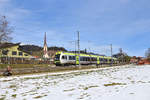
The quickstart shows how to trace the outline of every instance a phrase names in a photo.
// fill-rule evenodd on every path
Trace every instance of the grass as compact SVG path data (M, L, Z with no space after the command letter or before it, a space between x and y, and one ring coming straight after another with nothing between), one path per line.
M108 65L98 66L94 65L96 66L88 65L90 66L84 65L80 67L80 68L76 66L67 66L53 67L51 67L55 65L49 64L12 64L10 65L12 68L12 74L14 75L29 74L37 73L52 72L62 72L67 71L80 70L87 69L98 68L102 68L111 67L113 66ZM1 69L5 70L8 64L0 64L0 71ZM0 76L2 76L1 74Z
M78 99L86 99L84 98L91 96L87 93L83 93L83 95L82 93Z
M10 85L9 88L16 88L18 86L14 85Z
M5 97L1 97L3 98L0 98L0 100L5 100Z
M33 98L37 99L47 96L47 95L40 96L40 95Z
M12 69L15 68L26 68L39 67L46 67L50 64L0 64L0 69L4 69L7 68L8 65L10 65Z
M72 89L64 90L64 92L67 92L75 90L74 88Z
M104 86L107 86L105 87L110 86L122 85L126 85L126 83L112 83L108 84L104 84Z
M13 94L12 97L15 98L16 98L17 94Z
M44 97L42 96L37 96L33 98L35 98L36 99Z
M3 82L8 82L13 80L3 80Z
M87 90L91 88L95 88L100 86L94 85L96 86L91 86L85 87L82 89Z

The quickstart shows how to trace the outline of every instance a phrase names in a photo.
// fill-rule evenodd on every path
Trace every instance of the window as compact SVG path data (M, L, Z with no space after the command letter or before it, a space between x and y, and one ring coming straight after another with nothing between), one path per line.
M84 61L83 57L80 57L80 61Z
M21 52L19 52L19 56L22 56L24 54Z
M69 56L69 60L75 60L75 56Z
M12 55L17 55L17 51L12 51Z
M28 54L24 54L24 56L28 56Z
M92 61L97 61L97 58L93 57L92 58L91 57Z
M100 61L103 61L103 58L100 58Z
M73 58L74 61L76 59L74 55Z
M87 60L90 61L91 61L90 57L88 57Z
M66 59L67 61L67 56L63 55L62 58L62 59Z
M109 63L110 62L113 60L109 59Z
M97 58L94 58L94 61L97 61Z
M104 62L107 62L109 60L105 59L104 58Z
M8 54L8 50L2 50L2 54L5 55L7 55Z
M55 60L58 61L59 61L60 55L60 54L56 55L55 56Z
M86 57L83 57L83 61L86 61Z

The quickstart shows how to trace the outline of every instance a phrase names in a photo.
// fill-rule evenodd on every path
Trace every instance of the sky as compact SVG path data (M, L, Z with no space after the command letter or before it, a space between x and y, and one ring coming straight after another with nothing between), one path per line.
M43 46L44 42L44 33L47 32L47 42L48 46L62 46L70 50L75 50L75 42L77 39L77 31L81 32L80 33L80 49L85 49L86 48L88 52L93 52L103 54L110 55L110 43L113 47L113 54L119 52L119 48L122 48L124 52L131 56L145 56L145 51L149 48L150 40L149 42L150 34L150 5L149 7L150 1L148 0L0 0L0 15L5 15L7 18L11 26L13 26L14 30L12 34L13 40L11 41L15 43L20 42L23 44L32 44L36 45Z

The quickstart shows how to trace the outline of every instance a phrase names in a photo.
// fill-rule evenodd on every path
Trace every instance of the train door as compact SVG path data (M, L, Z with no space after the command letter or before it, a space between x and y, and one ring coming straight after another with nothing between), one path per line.
M78 66L79 62L79 56L76 56L76 63Z
M99 66L100 62L99 57L97 57L97 63Z

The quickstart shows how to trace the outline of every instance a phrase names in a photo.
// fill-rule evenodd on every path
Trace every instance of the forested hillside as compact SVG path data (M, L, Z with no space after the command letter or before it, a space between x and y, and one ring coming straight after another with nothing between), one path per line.
M42 57L43 53L43 47L42 47L35 45L21 45L20 47L19 45L19 50L26 52L34 56L37 56ZM58 47L54 46L56 47L48 47L48 51L55 51L53 52L58 51L68 51L63 47Z

